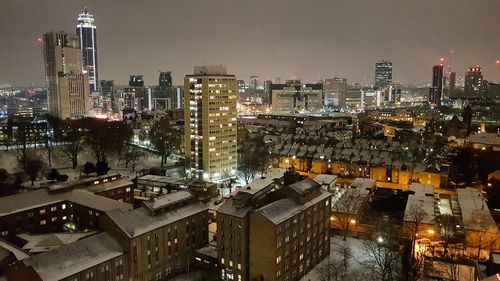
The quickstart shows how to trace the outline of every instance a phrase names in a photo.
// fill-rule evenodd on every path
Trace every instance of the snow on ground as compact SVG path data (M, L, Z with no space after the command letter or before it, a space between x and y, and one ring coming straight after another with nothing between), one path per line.
M157 155L144 151L145 155L140 161L137 161L135 171L132 171L131 165L125 166L125 160L118 161L117 157L113 156L108 160L108 163L111 168L110 172L117 172L132 179L136 176L136 172L141 170L160 166L160 159ZM83 151L78 158L78 166L76 169L72 169L70 160L59 152L56 152L52 158L52 167L46 169L54 168L60 172L59 173L68 175L70 180L78 179L82 175L81 171L84 164L89 161L95 164L95 161L88 151ZM0 169L6 169L9 173L13 173L19 170L18 166L18 162L13 152L11 151L0 151ZM48 164L47 158L44 155L42 149L37 151L37 152L47 166ZM47 182L44 177L42 180L35 182L35 187L36 187ZM169 159L166 166L174 165L176 161ZM25 182L23 186L30 186L31 182Z
M364 268L363 264L366 259L366 256L364 252L363 240L349 237L344 242L342 236L335 235L331 237L330 244L330 254L333 260L340 261L344 258L340 250L344 247L348 247L351 251L351 257L349 261L349 265L350 271L355 272L363 272ZM319 269L321 266L327 263L328 258L325 258L321 263L317 265L300 280L306 281L313 280L320 280Z

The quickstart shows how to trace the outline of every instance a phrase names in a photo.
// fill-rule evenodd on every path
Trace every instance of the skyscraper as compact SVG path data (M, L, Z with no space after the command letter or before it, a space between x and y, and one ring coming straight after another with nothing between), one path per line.
M87 75L82 72L82 54L80 48L78 36L65 32L62 31L58 32L50 32L43 35L43 51L48 89L47 95L48 101L48 113L62 119L73 118L79 118L87 115L90 106L89 93L89 84Z
M475 67L470 67L465 75L465 86L464 88L466 97L482 97L484 93L483 77L482 73L481 68L480 66L473 66Z
M194 68L194 73L184 77L184 94L185 100L184 105L185 135L185 156L191 166L192 171L199 180L216 181L235 174L237 166L237 113L236 109L237 97L237 85L235 75L227 74L226 68L222 66L199 66Z
M80 47L82 52L83 58L83 69L88 73L90 87L90 91L97 91L99 82L98 77L97 45L96 42L97 40L96 27L94 24L94 19L93 15L89 14L86 6L84 10L78 17L78 22L76 30L76 33L80 39Z
M165 90L169 90L172 86L172 78L171 71L164 71L166 72L161 71L159 75L159 85L160 89Z
M382 88L392 82L393 72L393 65L391 61L386 60L382 60L375 63L375 87L380 88Z
M129 87L144 87L143 75L130 75L129 82Z
M444 77L444 64L434 65L433 69L432 84L429 90L429 100L428 98L429 103L439 106L441 105L441 100L443 95Z
M250 89L255 90L258 88L259 85L258 78L259 80L258 76L254 75L251 75L250 78Z

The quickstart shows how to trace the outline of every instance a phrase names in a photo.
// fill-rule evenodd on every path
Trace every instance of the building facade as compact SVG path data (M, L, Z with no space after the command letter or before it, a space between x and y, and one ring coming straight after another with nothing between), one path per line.
M320 184L308 178L304 179L291 170L283 174L283 170L279 169L268 174L264 177L242 188L221 206L217 214L217 254L221 267L220 272L222 279L243 281L252 280L298 280L329 254L330 245L329 224L331 194L322 189Z
M340 78L336 77L334 78L325 79L323 87L324 87L324 98L325 108L340 107L340 101L345 94L347 87L347 78Z
M83 69L87 74L89 79L90 91L98 91L99 82L98 77L97 43L97 38L96 27L94 23L94 19L93 15L89 14L86 6L84 10L78 17L78 23L76 29L76 33L80 40L80 47L82 52L83 58Z
M432 84L429 90L429 97L428 99L429 103L435 105L440 106L443 94L444 78L444 68L443 64L439 64L434 66L433 69Z
M289 112L308 111L319 111L323 110L323 84L302 84L300 80L289 80L284 84L272 84L271 89L272 111L285 111Z
M48 102L48 113L61 119L76 118L80 118L87 115L90 107L89 88L88 76L82 72L82 53L80 49L80 40L76 35L61 31L62 32L50 32L43 35L43 43L46 78L48 85L48 92L47 96Z
M236 109L237 95L237 87L235 75L227 74L226 68L222 66L200 66L194 68L194 74L186 75L184 82L184 115L185 127L184 146L186 159L189 159L192 171L199 180L210 181L216 181L235 173L237 165L237 113Z
M483 97L485 91L484 86L483 76L482 74L481 67L479 66L475 66L469 68L465 75L465 86L464 88L466 97L474 98L478 98Z
M392 82L393 70L393 65L391 61L386 60L382 60L375 63L375 87L378 88L382 88L386 86L390 83Z

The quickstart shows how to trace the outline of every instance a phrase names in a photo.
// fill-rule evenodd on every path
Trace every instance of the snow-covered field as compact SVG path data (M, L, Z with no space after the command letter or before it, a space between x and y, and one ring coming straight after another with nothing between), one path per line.
M346 241L343 241L342 236L335 235L331 237L330 244L330 254L332 259L337 261L341 261L343 259L342 248L346 247L350 249L351 258L350 258L348 267L351 272L363 273L363 261L367 259L364 253L363 240L358 239L349 237L348 236ZM329 258L326 258L319 264L304 276L301 280L306 281L313 281L320 280L319 268L323 265L327 264Z

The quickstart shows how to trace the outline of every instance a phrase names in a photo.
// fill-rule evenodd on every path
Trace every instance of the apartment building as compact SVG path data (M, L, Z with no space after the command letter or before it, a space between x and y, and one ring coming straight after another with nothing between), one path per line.
M287 170L284 174L274 171L263 178L242 188L228 199L219 209L217 213L217 253L219 262L221 266L221 277L226 280L298 280L324 258L329 254L330 241L329 230L330 204L331 194L321 188L321 184L307 178L303 178L292 170Z
M226 68L222 66L199 66L194 68L194 74L186 75L184 81L184 118L185 122L184 139L185 155L191 165L191 169L197 179L207 181L217 181L236 173L237 157L237 112L236 108L237 98L237 85L235 75L227 74Z

